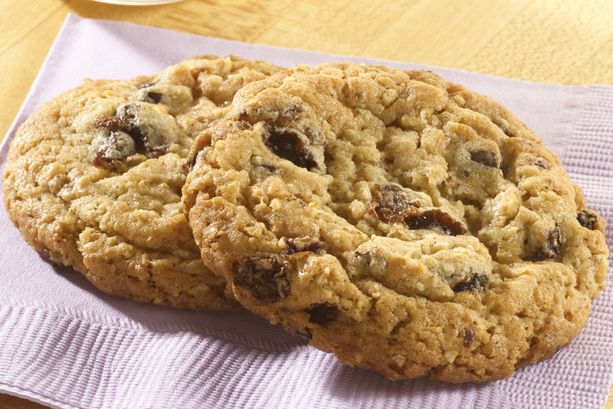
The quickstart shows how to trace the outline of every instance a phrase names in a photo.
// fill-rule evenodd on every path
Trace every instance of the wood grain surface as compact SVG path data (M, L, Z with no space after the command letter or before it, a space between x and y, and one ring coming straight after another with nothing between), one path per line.
M283 0L269 1L247 0L193 0L165 6L139 7L115 6L84 0L0 0L0 105L0 139L4 135L18 110L38 71L61 24L68 13L75 13L83 17L126 21L199 34L250 42L352 55L391 59L464 69L502 76L541 82L571 84L613 84L613 0L572 1L568 0L415 0L411 1L391 0ZM0 409L31 409L43 406L5 395L0 395ZM605 409L613 409L613 394L610 395Z

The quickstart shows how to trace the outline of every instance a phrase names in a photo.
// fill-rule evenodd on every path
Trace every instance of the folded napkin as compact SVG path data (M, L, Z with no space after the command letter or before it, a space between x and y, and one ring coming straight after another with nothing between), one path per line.
M613 290L610 286L594 303L593 313L581 335L552 359L518 371L512 378L483 385L453 385L423 380L391 382L371 372L341 365L333 356L307 346L303 339L291 336L246 311L227 313L186 312L136 303L99 292L74 270L51 266L24 242L2 208L0 212L0 390L60 408L341 408L371 407L402 408L603 408L613 375ZM114 22L88 20L69 15L8 136L38 105L89 77L119 79L157 71L184 58L200 54L237 55L253 59L264 59L280 65L309 64L340 60L375 63L380 61L245 44ZM573 179L584 188L589 204L609 221L608 243L613 241L613 87L573 87L535 84L452 70L388 61L388 65L403 68L426 68L500 101L532 128L561 157ZM0 165L6 160L7 142L0 151Z

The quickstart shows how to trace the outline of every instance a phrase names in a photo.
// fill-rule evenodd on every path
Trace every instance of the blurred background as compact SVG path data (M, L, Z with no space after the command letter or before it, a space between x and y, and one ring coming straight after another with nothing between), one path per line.
M0 139L4 136L28 91L63 21L70 12L88 18L118 20L227 39L351 55L399 60L462 69L525 80L564 84L613 84L613 0L437 0L385 0L277 0L273 1L243 0L187 0L172 4L142 7L112 5L86 0L0 0L0 104ZM43 406L0 394L0 409L39 408ZM608 409L613 409L613 396L609 396ZM121 0L126 3L144 0Z

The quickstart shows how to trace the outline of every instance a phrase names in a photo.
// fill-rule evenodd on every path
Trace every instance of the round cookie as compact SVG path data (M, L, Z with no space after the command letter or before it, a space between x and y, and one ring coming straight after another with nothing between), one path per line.
M429 72L409 71L339 63L286 70L240 89L226 118L213 126L193 146L183 197L195 238L206 266L227 279L235 297L243 306L290 330L307 334L312 346L334 353L348 365L374 369L390 379L426 377L452 382L480 382L510 376L517 368L548 358L577 335L589 316L591 301L604 288L608 251L604 236L604 220L586 206L580 189L572 183L559 161L526 126L495 102Z
M209 124L225 114L236 91L246 83L264 78L278 69L270 64L234 58L196 57L170 67L158 75L140 77L127 81L90 81L57 97L32 114L19 129L11 145L4 176L5 201L9 216L29 243L46 258L60 265L73 267L82 273L100 290L139 301L190 309L226 310L236 307L236 302L225 295L225 280L210 273L202 263L181 205L181 191L185 178L185 160L193 141Z

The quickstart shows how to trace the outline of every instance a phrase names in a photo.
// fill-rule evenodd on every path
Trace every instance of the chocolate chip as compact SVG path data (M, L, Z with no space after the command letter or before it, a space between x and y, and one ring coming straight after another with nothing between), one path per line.
M146 93L146 96L147 102L152 102L156 104L160 102L162 98L162 94L158 92L150 91Z
M290 291L289 269L290 265L282 256L276 255L268 255L270 256L252 257L248 257L237 263L235 267L236 273L234 278L237 285L249 289L254 297L260 301L267 302L274 302L289 295Z
M472 329L468 328L464 330L462 340L463 338L463 343L465 346L469 346L474 343L475 339L475 331Z
M453 289L454 292L459 292L468 291L481 290L485 289L486 286L489 281L489 277L484 274L474 274L468 280L459 283L454 286Z
M288 254L294 254L300 252L311 252L319 254L324 254L327 250L327 244L315 238L306 236L304 237L293 238L289 238L285 241L287 241L288 249L287 247Z
M443 233L449 235L459 235L465 233L465 229L460 223L456 221L448 214L437 209L433 209L424 212L420 215L412 215L406 218L405 222L410 229L430 229L439 230Z
M471 160L487 167L498 168L498 165L496 156L493 152L486 150L478 150L472 151L470 153Z
M584 209L577 213L577 219L580 224L587 229L594 230L596 226L598 220L598 216L590 209Z
M378 218L384 222L389 223L403 222L408 215L415 212L420 205L416 201L411 200L407 192L399 186L390 184L382 186L377 185L372 189L373 203L371 206Z
M307 145L296 131L289 129L280 130L275 128L272 128L268 137L265 142L266 146L277 155L292 162L297 166L307 169L317 168L317 163L314 158Z
M549 168L549 164L547 160L543 158L537 158L534 163L534 165L543 169L547 169Z
M560 255L561 247L562 246L561 239L561 232L560 227L557 223L555 227L548 235L547 240L542 247L538 249L534 259L541 260L552 259Z
M325 325L337 320L339 316L339 311L336 306L326 303L321 304L316 304L309 306L306 310L307 314L309 314L309 321L316 324L321 325Z

